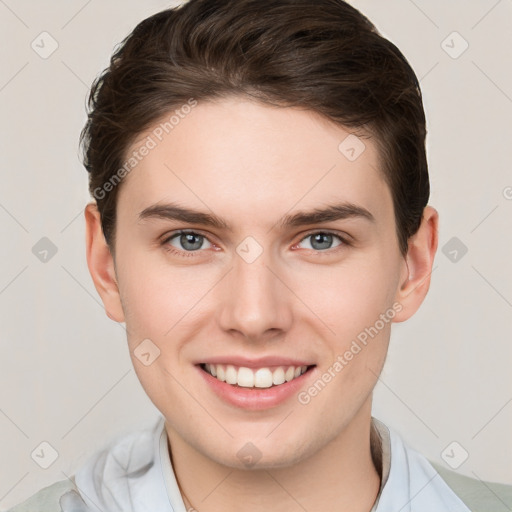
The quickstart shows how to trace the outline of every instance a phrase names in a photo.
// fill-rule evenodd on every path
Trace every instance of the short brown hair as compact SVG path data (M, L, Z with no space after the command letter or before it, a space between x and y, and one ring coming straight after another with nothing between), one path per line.
M119 186L104 187L122 167L128 149L137 137L174 108L187 104L192 97L197 101L241 95L272 105L301 107L317 112L339 125L374 137L379 147L383 173L392 195L400 250L406 255L409 238L418 230L429 195L429 182L425 148L426 127L420 87L414 71L397 47L380 35L372 23L358 11L342 0L191 0L179 7L163 11L142 21L114 52L109 66L95 81L90 92L88 120L81 135L85 166L89 174L89 190L97 202L106 241L113 251L115 235L116 205Z

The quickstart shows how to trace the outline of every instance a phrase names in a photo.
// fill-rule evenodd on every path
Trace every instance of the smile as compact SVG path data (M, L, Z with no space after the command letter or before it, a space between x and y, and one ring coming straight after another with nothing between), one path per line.
M285 366L254 368L254 369L242 366L238 367L227 364L206 364L201 365L202 369L213 377L222 382L235 386L247 388L266 388L275 387L291 381L301 376L308 370L308 366Z

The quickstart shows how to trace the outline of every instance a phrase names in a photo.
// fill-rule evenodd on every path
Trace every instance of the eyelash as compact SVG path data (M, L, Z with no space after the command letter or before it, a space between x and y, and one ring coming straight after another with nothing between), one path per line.
M203 252L202 250L190 251L179 250L169 244L172 239L184 234L192 234L201 236L212 243L207 236L197 231L187 230L178 230L165 238L161 244L165 250L175 255L183 257L188 257L195 256L195 253ZM316 230L308 233L301 238L294 246L302 242L308 238L318 234L330 235L336 238L341 242L338 246L328 249L322 250L308 249L319 255L330 254L344 248L344 246L352 246L348 239L335 232L327 230Z

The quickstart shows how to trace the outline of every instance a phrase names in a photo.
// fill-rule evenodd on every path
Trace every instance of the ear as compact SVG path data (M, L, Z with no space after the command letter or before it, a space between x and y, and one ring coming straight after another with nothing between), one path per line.
M402 308L394 318L393 322L402 322L411 317L419 308L428 292L434 259L438 244L438 223L439 217L437 211L428 205L424 210L420 227L416 234L411 237L408 243L408 250L405 260L404 270L401 279L401 285L396 296L396 301L401 304Z
M101 221L99 212L95 203L89 203L85 209L86 233L86 254L88 267L96 289L100 296L104 305L107 316L111 319L117 322L124 322L124 313L122 308L118 286L115 271L114 260L104 236L101 225Z

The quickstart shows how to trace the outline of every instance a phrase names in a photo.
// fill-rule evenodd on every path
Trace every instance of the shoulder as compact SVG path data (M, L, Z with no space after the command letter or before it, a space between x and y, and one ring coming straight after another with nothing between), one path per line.
M8 510L8 512L65 512L70 511L79 512L87 510L79 494L75 483L73 479L66 479L55 483L40 490L23 502Z
M164 510L160 502L165 502L167 495L162 495L162 489L165 489L155 455L163 432L165 432L163 420L160 416L153 425L120 434L109 441L100 449L92 453L81 467L79 467L71 478L59 481L40 490L23 502L8 510L8 512L89 512L100 508L103 512L114 510L134 510L133 501L136 497L142 504L148 501L148 493L153 502L158 496L160 500L154 510Z
M461 500L469 507L472 512L491 512L512 509L512 485L508 485L489 482L462 475L433 462L429 461L430 463L444 481Z
M498 512L512 509L512 486L488 482L459 474L436 462L429 460L406 443L397 432L377 420L375 424L382 435L383 447L383 461L389 465L388 481L383 480L383 486L376 511L384 511L393 510L398 503L408 503L404 510L418 512L431 512L435 510L466 512Z

